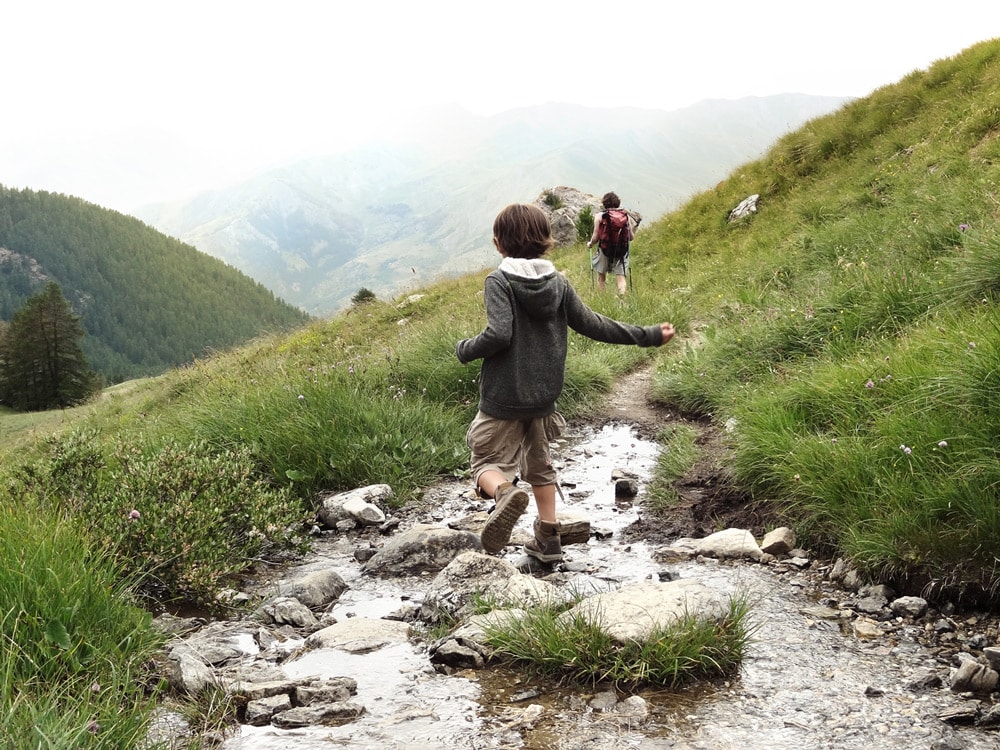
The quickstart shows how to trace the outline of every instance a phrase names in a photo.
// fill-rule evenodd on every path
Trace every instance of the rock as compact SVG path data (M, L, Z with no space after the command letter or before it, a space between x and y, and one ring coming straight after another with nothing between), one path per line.
M980 694L987 694L992 692L1000 681L1000 673L972 659L966 659L957 669L953 670L951 677L951 691L961 693L968 692Z
M794 531L787 527L780 527L769 532L765 535L760 546L762 552L774 555L781 555L786 554L795 547L796 537Z
M549 218L553 238L557 246L571 245L578 240L576 225L581 211L588 206L595 217L603 209L598 197L583 193L576 189L564 186L557 186L543 192L533 203L543 210Z
M217 679L214 671L198 653L185 643L171 650L168 656L166 674L168 682L174 690L190 695L195 695L210 687L217 685Z
M759 561L763 557L763 552L750 532L742 529L727 529L712 534L702 539L697 546L697 554L723 559L728 558L747 558Z
M906 689L912 692L923 692L941 687L943 683L941 676L934 672L930 671L921 676L916 678L906 685Z
M279 694L256 700L252 700L247 703L245 720L247 724L254 726L263 726L269 724L276 713L289 710L292 706L290 696L286 693Z
M581 617L599 627L618 643L624 643L647 640L654 631L666 628L688 615L703 620L720 620L729 613L729 599L693 578L667 582L644 582L588 597L557 617L557 622Z
M991 646L983 648L983 655L991 668L999 672L1000 672L1000 647L994 646Z
M890 607L891 611L898 616L910 617L916 619L924 616L928 609L928 603L924 598L913 596L906 596L895 599L891 602Z
M749 217L756 213L758 208L759 194L753 194L744 199L734 208L731 211L728 218L728 223L734 223L740 221Z
M386 484L376 484L345 492L327 495L320 498L317 516L322 523L331 528L352 528L356 525L381 525L385 520L385 513L378 507L378 503L385 504L394 496L390 486ZM350 524L343 524L349 520Z
M615 498L635 498L639 492L639 487L637 482L631 479L621 479L616 481L615 486Z
M430 651L431 664L446 666L454 669L481 669L485 663L482 653L476 648L455 638L444 639L440 645Z
M347 585L339 574L331 569L327 569L309 572L294 579L279 581L276 586L278 596L295 598L306 607L312 609L324 608L337 601L347 589Z
M390 577L440 571L461 553L469 550L482 551L482 546L479 537L473 533L432 526L417 526L394 537L362 566L365 573L382 577Z
M858 617L853 624L853 628L855 636L861 639L869 639L878 638L883 635L883 630L879 627L877 623L866 617Z
M255 613L262 621L279 625L287 624L297 628L313 628L318 627L319 622L314 613L296 598L279 596L261 605Z
M294 691L295 703L300 706L309 706L319 703L332 703L348 701L357 691L357 683L353 678L341 677L324 680L318 683L297 686Z
M365 709L362 705L349 701L325 704L319 706L297 707L275 715L272 719L272 724L277 727L287 729L328 724L341 724L356 719L364 713Z
M468 616L476 598L480 596L500 608L510 605L527 606L565 601L570 594L541 579L519 573L515 567L505 560L476 552L464 552L449 563L435 578L427 589L421 609L421 618L429 622L438 622L443 615L460 621Z
M324 628L310 635L305 642L306 648L333 648L353 653L364 653L376 650L385 646L407 641L411 631L411 625L400 621L361 617L354 617Z

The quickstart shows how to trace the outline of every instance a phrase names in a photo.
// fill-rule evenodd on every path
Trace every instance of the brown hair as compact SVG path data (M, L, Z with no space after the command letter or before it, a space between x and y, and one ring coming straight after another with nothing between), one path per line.
M512 204L503 209L497 216L493 225L494 239L508 257L532 259L542 256L554 245L548 216L537 206L525 204Z
M602 204L605 209L619 208L621 204L620 199L615 192L607 192L602 199Z

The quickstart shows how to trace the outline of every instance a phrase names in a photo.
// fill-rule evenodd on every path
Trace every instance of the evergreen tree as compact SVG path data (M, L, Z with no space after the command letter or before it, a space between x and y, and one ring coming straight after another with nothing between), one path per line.
M86 364L80 345L84 332L79 320L73 313L58 284L50 281L42 291L29 299L15 314L7 328L3 343L0 370L3 400L15 409L31 411L70 406L82 402L95 390L95 379Z

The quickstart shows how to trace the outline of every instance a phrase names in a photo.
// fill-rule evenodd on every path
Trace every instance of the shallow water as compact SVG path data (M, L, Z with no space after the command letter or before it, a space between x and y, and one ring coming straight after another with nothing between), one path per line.
M947 668L909 639L860 640L835 621L813 619L806 610L821 596L836 598L840 592L816 590L812 578L755 564L729 564L710 560L669 566L674 575L699 579L725 592L750 591L754 601L753 616L759 627L740 674L729 680L668 690L641 690L651 715L643 723L594 708L593 690L553 688L508 670L491 668L449 677L433 671L422 647L404 643L359 656L331 650L317 651L286 665L289 675L352 676L359 682L356 700L366 706L366 714L348 725L290 731L247 727L223 745L224 750L310 750L322 748L521 748L535 750L581 748L768 749L838 748L927 749L937 740L957 741L965 750L998 750L1000 734L968 728L955 731L936 716L960 700L945 689L917 694L904 686L930 669L946 677ZM627 424L613 424L569 436L555 455L566 497L559 510L587 515L594 529L610 532L610 539L567 547L564 568L575 573L574 585L601 589L657 577L664 567L652 561L649 547L642 543L621 543L619 533L642 513L643 484L653 471L660 447L638 437ZM391 581L360 575L350 539L325 541L305 567L334 567L350 587L333 610L336 617L381 617L398 609L408 599L418 600L431 577ZM428 520L445 523L471 512L463 485L444 506L427 510ZM639 478L638 502L615 500L614 470L623 470ZM534 514L527 513L514 533L527 535ZM511 546L506 555L515 564L523 555Z

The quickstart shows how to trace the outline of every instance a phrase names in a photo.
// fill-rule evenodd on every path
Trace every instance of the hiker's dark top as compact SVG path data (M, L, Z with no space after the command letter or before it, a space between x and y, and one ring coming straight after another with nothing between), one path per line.
M479 409L486 414L500 419L529 419L553 413L564 383L569 328L592 339L606 343L657 346L663 343L661 326L640 326L619 322L593 311L582 301L566 278L546 259L506 258L485 279L486 328L477 336L459 341L456 346L457 357L463 364L482 358Z

